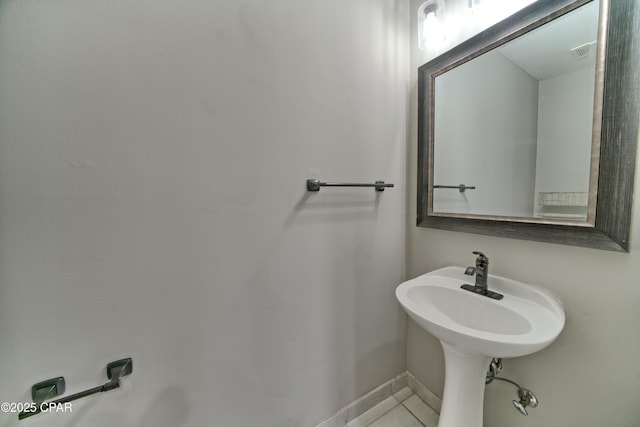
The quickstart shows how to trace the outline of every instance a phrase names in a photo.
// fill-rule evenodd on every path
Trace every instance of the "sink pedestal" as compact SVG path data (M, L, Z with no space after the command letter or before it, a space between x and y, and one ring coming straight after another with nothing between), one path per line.
M463 352L446 343L441 342L444 351L445 361L445 383L439 422L438 427L483 427L483 407L486 373L492 358L483 355L469 354Z

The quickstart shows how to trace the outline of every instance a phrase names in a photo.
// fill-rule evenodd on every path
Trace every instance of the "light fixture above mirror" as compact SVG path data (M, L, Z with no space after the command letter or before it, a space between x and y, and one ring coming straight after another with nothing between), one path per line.
M439 18L444 9L444 0L427 0L420 5L418 9L418 45L421 50L427 50L429 45L434 46L442 44L446 39L446 34L442 22Z

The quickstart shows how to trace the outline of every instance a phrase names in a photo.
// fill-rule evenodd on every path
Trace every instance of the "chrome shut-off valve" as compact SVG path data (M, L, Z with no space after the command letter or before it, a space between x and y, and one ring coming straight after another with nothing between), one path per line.
M486 376L485 384L489 384L496 380L497 380L509 383L517 387L518 399L520 400L513 400L512 402L515 408L523 415L528 415L527 407L534 408L538 406L538 401L535 395L529 390L522 387L514 381L506 378L497 377L497 374L503 370L503 364L501 358L493 358L489 365Z
M536 396L530 391L521 387L518 391L519 400L513 400L512 402L514 406L520 413L524 415L528 415L526 408L530 407L534 408L538 406L538 402Z

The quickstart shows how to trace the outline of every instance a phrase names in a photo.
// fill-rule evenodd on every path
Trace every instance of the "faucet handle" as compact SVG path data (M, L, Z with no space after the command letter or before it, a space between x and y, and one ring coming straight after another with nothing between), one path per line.
M479 257L488 259L482 252L478 251L473 251L474 256L475 255L478 255Z
M481 252L479 251L473 251L473 254L478 256L476 262L480 262L483 263L488 264L489 260L487 256Z

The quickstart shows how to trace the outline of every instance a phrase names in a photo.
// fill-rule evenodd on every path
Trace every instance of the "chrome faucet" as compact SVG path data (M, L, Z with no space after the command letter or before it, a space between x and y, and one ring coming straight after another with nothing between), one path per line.
M471 276L476 275L475 285L467 284L463 284L461 288L472 292L498 300L503 298L502 294L488 290L488 283L487 285L489 259L481 252L475 250L472 254L477 255L475 267L469 267L465 270L465 274Z
M488 266L489 262L488 258L481 252L477 251L474 251L473 254L478 255L476 259L476 267L469 267L465 270L465 274L473 276L475 274L476 278L475 285L481 289L486 290L487 286Z

